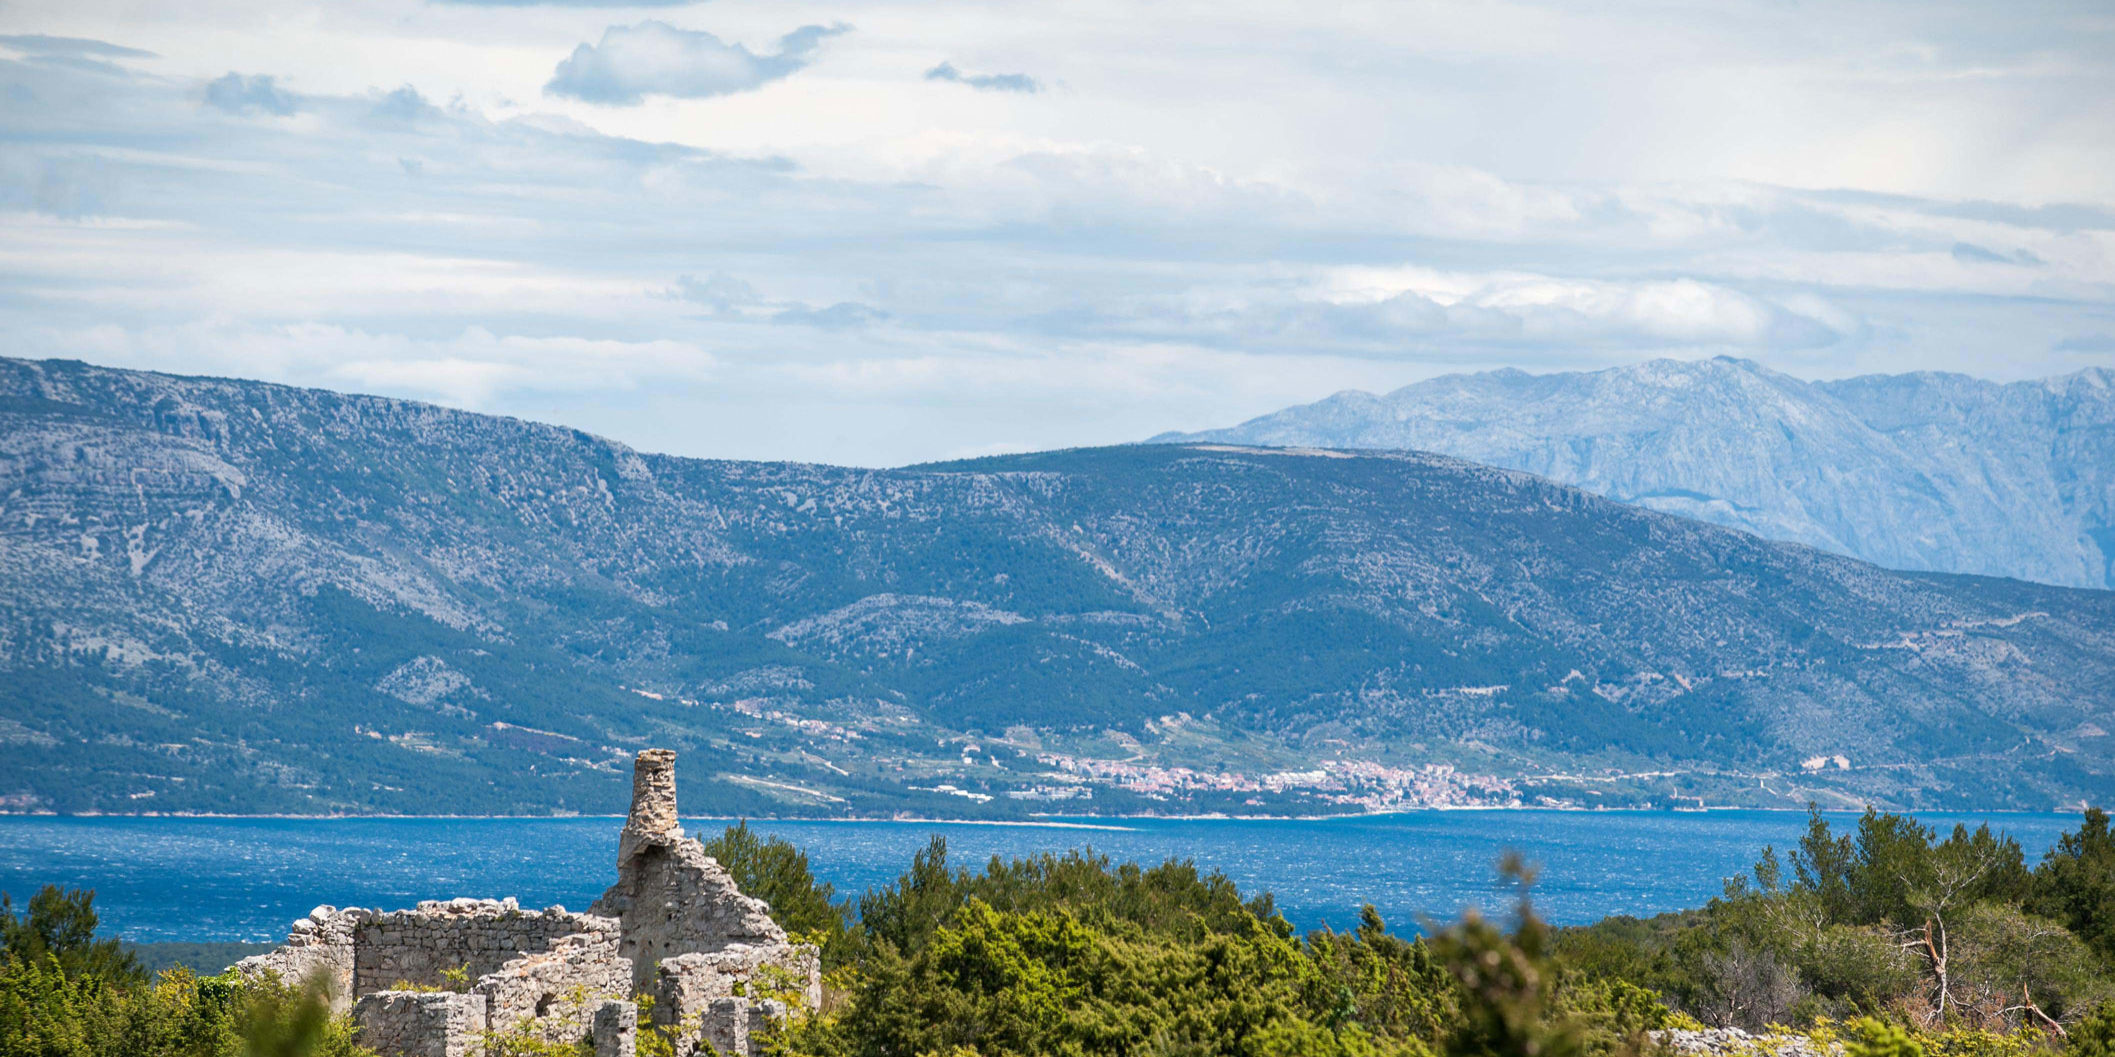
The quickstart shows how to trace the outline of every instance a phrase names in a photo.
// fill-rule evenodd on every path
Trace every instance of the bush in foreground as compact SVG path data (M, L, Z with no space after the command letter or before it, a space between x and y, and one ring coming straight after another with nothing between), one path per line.
M0 904L0 1057L359 1057L367 1052L353 1045L349 1024L329 1014L327 997L320 992L230 976L201 977L181 967L150 981L114 939L96 939L98 921L90 892L45 887L18 917L9 901Z

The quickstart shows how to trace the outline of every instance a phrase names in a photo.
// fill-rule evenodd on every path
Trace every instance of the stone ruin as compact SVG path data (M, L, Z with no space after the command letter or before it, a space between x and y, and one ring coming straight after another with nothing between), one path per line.
M237 972L295 982L324 978L336 1013L352 1013L360 1043L387 1057L478 1057L503 1039L525 1036L551 1043L591 1042L596 1057L634 1057L638 1019L637 993L653 996L651 1023L674 1034L676 1057L751 1057L759 1052L764 1028L786 1017L789 1001L813 1010L821 998L819 950L789 941L763 902L740 893L730 875L679 827L671 750L647 749L636 756L632 806L619 840L617 880L587 912L521 908L515 899L427 901L413 909L386 912L321 906L294 924L286 945L236 964Z

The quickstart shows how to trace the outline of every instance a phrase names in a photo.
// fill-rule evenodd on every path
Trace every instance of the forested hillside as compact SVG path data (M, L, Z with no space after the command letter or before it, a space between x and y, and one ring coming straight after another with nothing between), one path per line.
M728 812L1343 811L1428 804L1879 803L2040 808L2106 794L2115 706L2115 594L1988 579L1906 574L1606 500L1535 477L1426 454L1285 453L1205 444L1074 450L882 471L657 457L574 431L372 397L12 359L0 363L0 795L11 810L551 812L613 802L629 752L647 740L680 748L695 808Z

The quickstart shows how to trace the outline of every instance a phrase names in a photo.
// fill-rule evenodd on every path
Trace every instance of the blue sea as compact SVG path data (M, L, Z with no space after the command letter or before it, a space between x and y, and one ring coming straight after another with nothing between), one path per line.
M1322 820L1078 820L1068 825L990 825L977 823L768 821L751 825L804 847L818 876L850 895L894 880L934 833L946 836L952 864L980 867L987 859L1080 848L1151 865L1175 857L1227 873L1246 892L1268 890L1294 925L1349 927L1369 901L1398 929L1455 917L1464 907L1504 908L1511 898L1494 885L1494 863L1513 848L1541 867L1536 903L1543 914L1558 923L1586 922L1611 914L1647 915L1701 904L1721 891L1723 878L1746 871L1764 845L1793 845L1806 826L1803 813L1760 811L1664 812L1436 811ZM291 921L319 903L396 909L428 898L516 896L526 906L586 907L612 880L620 819L295 819L65 818L0 817L0 889L20 900L45 883L94 888L105 929L135 941L280 940ZM1920 815L1940 832L1985 821L2019 839L2033 863L2077 817L2052 814ZM715 834L728 820L690 819L685 825L694 836ZM1856 819L1831 815L1839 829Z

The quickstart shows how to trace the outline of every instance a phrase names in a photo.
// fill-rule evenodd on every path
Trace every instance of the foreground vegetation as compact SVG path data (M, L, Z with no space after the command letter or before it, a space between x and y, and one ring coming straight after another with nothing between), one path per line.
M815 880L800 850L737 825L708 844L745 889L769 901L782 925L824 947L825 1008L791 1024L770 1043L777 1052L815 1057L1192 1054L1255 1057L1599 1057L1645 1053L1657 1028L1716 1026L1803 1033L1824 1048L1842 1042L1850 1057L2023 1057L2035 1051L2115 1056L2115 837L2097 809L2032 867L2016 842L1983 828L1940 836L1905 817L1871 812L1841 835L1816 814L1805 837L1782 857L1772 849L1706 907L1647 920L1614 917L1584 928L1552 929L1533 912L1531 870L1516 860L1501 865L1517 899L1503 921L1471 916L1423 936L1398 934L1369 906L1355 929L1296 935L1266 894L1245 898L1227 878L1178 861L1145 868L1078 853L959 868L936 837L897 882L846 901ZM359 1054L348 1029L313 993L176 969L150 981L116 941L98 940L90 895L45 889L19 914L0 904L0 1057ZM668 1040L646 1032L641 1054L669 1053Z
M2115 1052L2115 846L2106 815L2093 810L2031 869L2018 843L1984 828L1941 836L1906 817L1870 811L1846 834L1815 813L1805 837L1782 857L1773 848L1706 907L1652 919L1613 918L1582 928L1554 929L1538 921L1529 898L1532 875L1517 861L1503 866L1520 895L1505 925L1472 916L1422 937L1396 935L1370 906L1352 932L1315 931L1298 938L1265 896L1243 901L1228 880L1177 862L1147 869L1080 855L989 863L980 871L952 869L937 839L898 882L827 914L829 893L811 893L783 923L822 939L837 1004L786 1033L786 1052L823 1055L1172 1053L1537 1055L1549 1057L1637 1052L1648 1047L1646 1032L1671 1026L1793 1030L1867 1054L1997 1055L2063 1047L2087 1053ZM795 848L730 836L729 863L780 890L796 887Z
M1922 1030L1960 1027L1989 1032L2040 1031L2059 1038L2115 993L2115 843L2106 813L2093 809L2030 870L2018 842L1988 831L1957 828L1944 839L1905 817L1868 811L1849 834L1835 834L1818 814L1786 861L1767 848L1749 876L1729 881L1724 895L1699 910L1642 921L1620 917L1568 932L1559 940L1560 959L1587 978L1624 980L1652 989L1673 1005L1706 1021L1750 1028L1876 1015Z
M167 971L150 980L135 957L113 939L98 939L92 893L45 887L17 914L11 901L0 895L0 1057L364 1057L368 1053L353 1044L349 1022L330 1016L326 998L318 991L268 982L250 982L228 975L201 977L186 967Z

